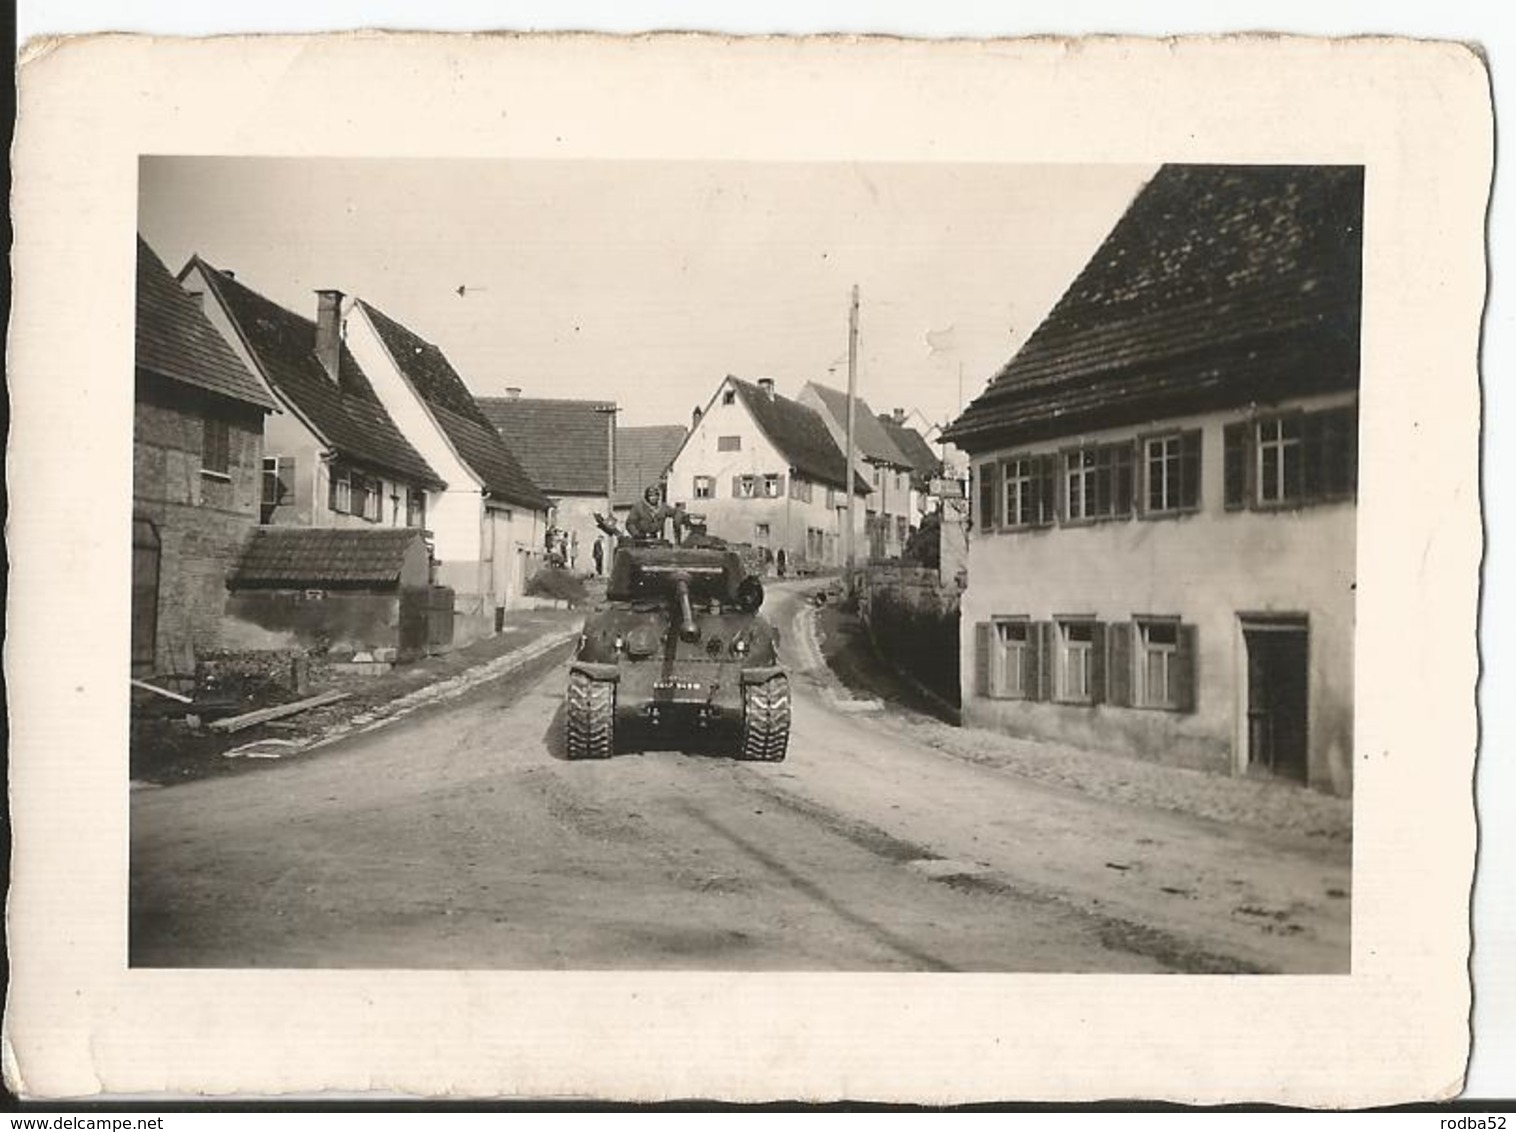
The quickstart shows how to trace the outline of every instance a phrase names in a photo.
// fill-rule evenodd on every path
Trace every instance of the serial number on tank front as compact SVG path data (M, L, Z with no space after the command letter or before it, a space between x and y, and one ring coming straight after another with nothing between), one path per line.
M706 687L704 683L693 681L659 681L654 683L653 688L654 692L685 692L702 693L706 691Z

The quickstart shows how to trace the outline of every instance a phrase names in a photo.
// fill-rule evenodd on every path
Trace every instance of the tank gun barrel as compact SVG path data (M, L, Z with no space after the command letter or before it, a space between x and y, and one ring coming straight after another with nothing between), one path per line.
M699 628L695 621L690 599L689 586L690 580L688 574L681 572L674 576L675 596L678 604L680 621L679 632L681 639L688 641L698 640L700 635Z

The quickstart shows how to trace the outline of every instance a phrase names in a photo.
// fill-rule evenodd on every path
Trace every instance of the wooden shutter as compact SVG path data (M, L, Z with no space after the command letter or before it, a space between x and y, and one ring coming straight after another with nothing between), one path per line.
M1113 471L1112 476L1113 481L1112 486L1113 496L1111 512L1115 517L1126 518L1132 515L1135 490L1134 481L1134 444L1124 443L1115 447L1112 456Z
M991 651L994 641L994 626L988 622L980 622L975 625L975 695L986 698L990 696Z
M336 469L329 466L328 473L328 509L334 512L338 510L338 498L337 494L338 474Z
M741 498L741 476L734 476L732 482L732 498Z
M1106 665L1106 624L1102 622L1094 622L1091 627L1090 697L1090 702L1097 705L1105 700Z
M992 518L991 525L997 529L1002 529L1006 526L1005 519L1005 506L1006 506L1004 477L1005 473L1005 461L998 461L987 466L991 481Z
M1174 655L1177 710L1184 712L1195 712L1197 703L1198 664L1197 628L1191 624L1181 624L1178 628L1176 651Z
M1107 627L1107 661L1106 665L1107 701L1114 706L1128 707L1132 706L1134 624L1128 621L1112 623Z
M1224 505L1227 510L1244 509L1248 503L1252 467L1252 446L1249 442L1253 426L1249 421L1225 425L1224 431Z
M1031 635L1035 640L1037 652L1037 669L1038 681L1034 698L1045 701L1053 700L1054 671L1056 660L1054 649L1054 622L1038 622L1033 625Z
M1200 491L1201 471L1202 435L1201 430L1192 430L1180 434L1180 485L1179 504L1181 508L1192 509L1199 508L1201 500Z
M1037 457L1034 467L1037 483L1038 509L1037 522L1042 525L1050 525L1056 521L1056 455L1046 453Z
M1041 665L1038 631L1038 627L1034 622L1026 625L1026 636L1020 653L1021 659L1020 685L1022 697L1029 700L1040 699L1039 686Z

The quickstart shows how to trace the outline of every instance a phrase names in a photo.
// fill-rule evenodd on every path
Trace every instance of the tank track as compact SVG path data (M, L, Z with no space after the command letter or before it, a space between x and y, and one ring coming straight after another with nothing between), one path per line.
M743 714L740 755L744 760L775 762L783 761L786 755L791 721L791 704L789 684L786 676L778 675L758 684L743 687Z
M571 672L566 699L566 751L568 759L609 758L614 750L615 683L608 681L595 680L579 672Z

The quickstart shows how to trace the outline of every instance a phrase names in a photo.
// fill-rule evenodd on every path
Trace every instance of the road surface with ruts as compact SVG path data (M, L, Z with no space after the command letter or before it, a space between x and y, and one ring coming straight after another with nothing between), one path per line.
M801 585L772 586L764 612L781 626L796 699L789 759L770 765L674 751L629 752L604 761L568 762L563 755L561 704L568 650L379 730L252 772L131 793L131 963L135 966L1183 972L1336 972L1348 969L1349 846L1299 846L1202 819L1115 803L962 760L912 741L893 713L846 700L820 670Z

